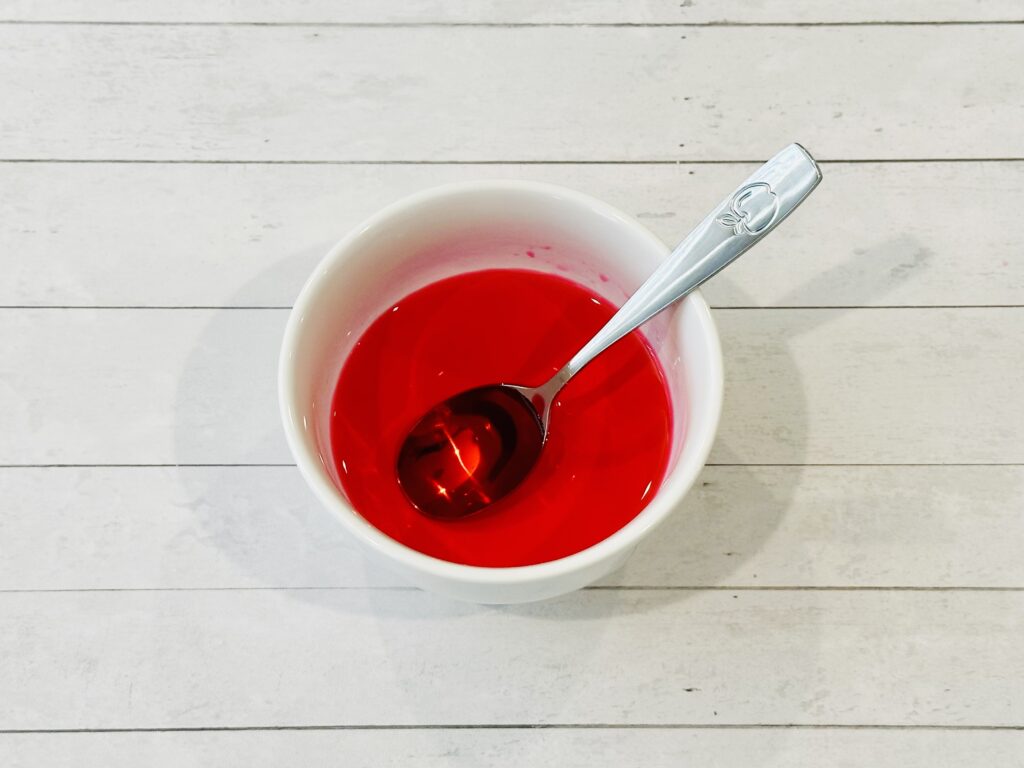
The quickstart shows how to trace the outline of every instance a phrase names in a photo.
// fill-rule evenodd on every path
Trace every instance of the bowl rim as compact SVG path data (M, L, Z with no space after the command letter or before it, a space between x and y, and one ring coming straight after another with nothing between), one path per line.
M295 375L291 359L301 334L304 315L317 296L322 281L367 234L399 215L436 200L472 193L518 192L559 198L626 226L666 255L670 249L641 222L602 200L572 189L544 182L495 179L444 184L416 192L384 207L352 229L328 251L305 282L289 314L278 360L278 401L288 446L304 479L322 504L335 515L350 534L379 555L426 576L471 584L519 585L549 580L583 571L635 546L651 530L665 520L688 491L703 468L715 438L722 408L724 389L722 353L718 333L709 308L700 291L695 291L671 311L674 333L681 327L683 308L688 307L708 345L708 385L710 394L704 427L698 435L690 432L690 420L684 439L696 449L684 463L682 455L666 475L652 499L632 520L609 536L583 550L558 559L530 565L489 567L456 563L422 553L384 534L360 515L322 471L320 455L308 444L293 405Z

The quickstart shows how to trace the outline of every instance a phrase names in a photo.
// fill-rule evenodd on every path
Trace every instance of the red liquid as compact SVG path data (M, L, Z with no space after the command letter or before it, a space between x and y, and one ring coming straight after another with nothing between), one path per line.
M395 464L401 444L414 424L437 402L472 387L502 382L536 385L548 379L614 314L615 308L584 288L561 277L520 270L490 270L448 278L411 294L371 324L346 360L333 398L331 436L334 458L348 499L364 518L388 536L423 553L454 562L483 566L521 566L562 558L596 544L632 520L653 497L664 475L671 446L671 404L660 365L642 337L632 333L591 363L567 385L555 401L549 437L535 467L517 490L480 512L452 522L429 518L412 506L397 483Z

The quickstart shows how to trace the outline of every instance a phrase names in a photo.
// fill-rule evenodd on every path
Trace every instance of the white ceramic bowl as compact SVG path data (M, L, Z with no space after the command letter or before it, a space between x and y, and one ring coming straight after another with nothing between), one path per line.
M721 408L723 386L720 344L707 304L697 292L646 325L643 330L665 370L674 406L673 446L663 484L646 508L622 529L592 547L560 560L522 567L492 568L462 565L425 555L391 539L366 521L347 501L331 457L328 417L334 385L346 355L369 324L390 305L422 286L457 273L500 267L526 268L565 275L620 305L669 253L665 245L640 223L595 198L552 185L518 181L491 181L443 186L418 193L383 210L348 235L329 252L306 283L289 318L280 358L279 394L286 435L299 469L321 501L359 542L369 556L421 587L459 599L482 603L512 603L544 599L583 587L619 567L643 538L676 509L700 471L713 442Z

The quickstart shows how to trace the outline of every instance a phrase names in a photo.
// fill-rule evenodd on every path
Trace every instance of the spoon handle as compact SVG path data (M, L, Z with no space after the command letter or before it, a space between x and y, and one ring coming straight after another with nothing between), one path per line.
M612 344L696 288L728 265L775 228L805 199L821 180L821 174L814 160L802 146L794 143L785 148L760 168L707 216L674 250L661 265L608 322L565 366L556 376L560 386Z

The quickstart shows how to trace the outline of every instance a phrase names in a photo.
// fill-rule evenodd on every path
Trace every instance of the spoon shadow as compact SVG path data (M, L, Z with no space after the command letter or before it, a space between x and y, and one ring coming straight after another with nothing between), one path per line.
M709 588L722 589L756 583L750 563L776 530L789 509L804 474L809 417L799 364L785 338L772 354L753 362L742 344L751 322L760 322L757 310L719 308L713 311L718 316L724 354L726 390L722 421L708 464L676 512L668 516L657 532L643 541L623 568L586 590L615 593L602 601L588 601L588 610L610 616L622 611L648 610L687 598ZM843 285L851 306L868 303L892 288L894 279L907 279L925 267L932 253L913 237L903 236L858 250L853 256L870 267L857 266L857 291ZM810 293L832 293L837 283L845 283L855 267L845 261L799 285L779 301L779 311L786 312L785 330L793 341L817 330L850 311L849 306L786 310L785 305ZM771 409L769 424L757 440L770 454L786 453L788 467L760 465L758 455L751 452L750 439L736 440L747 433L744 408ZM755 301L730 284L725 288L738 306L751 307ZM620 600L621 593L645 592L645 600ZM787 392L786 398L764 397L764 391ZM717 277L715 282L728 283L728 274ZM915 264L914 270L905 269L907 263ZM524 609L511 605L512 612ZM573 594L560 599L572 601ZM745 448L733 447L730 440Z

